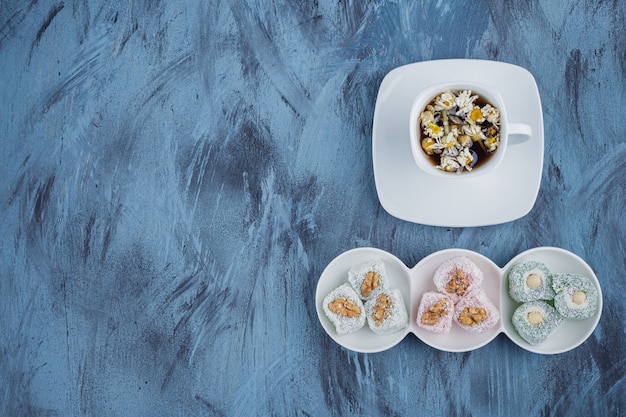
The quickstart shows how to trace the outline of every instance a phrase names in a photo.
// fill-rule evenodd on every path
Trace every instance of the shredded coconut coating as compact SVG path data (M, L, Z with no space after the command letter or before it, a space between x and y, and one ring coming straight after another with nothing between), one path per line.
M522 338L532 345L537 345L543 343L562 323L564 319L555 309L544 301L531 301L520 305L514 312L512 320L513 325ZM532 324L531 321L537 321L535 317L540 317L540 321L536 324ZM531 319L529 322L529 315L531 315Z
M342 335L354 332L364 327L366 319L365 312L362 302L352 287L346 283L331 291L323 300L323 309L326 315L332 322L338 334ZM344 298L360 307L361 311L357 317L349 317L334 313L329 308L329 304L339 298Z
M381 259L375 259L374 260L366 262L353 266L348 273L348 279L350 284L361 300L368 300L376 297L377 293L388 288L388 279L385 265ZM362 290L362 286L367 276L368 272L374 272L378 274L378 286L372 290L372 292L368 295L363 294Z
M448 295L455 304L465 295L470 293L481 285L483 278L483 274L476 264L468 258L464 256L460 256L448 260L441 264L434 273L433 279L438 291ZM451 275L458 270L462 271L465 279L469 282L462 295L457 292L447 290Z
M388 334L406 328L408 324L408 315L406 306L401 293L398 289L379 290L377 297L372 298L365 303L365 313L369 327L375 334ZM380 324L374 318L374 310L377 303L377 298L381 295L386 295L390 301L389 310Z
M543 300L552 300L554 297L554 291L552 288L552 273L546 265L540 262L532 261L517 263L511 267L508 275L509 283L509 294L513 300L521 303L530 301ZM532 288L528 283L528 278L532 275L540 280L536 288Z
M480 288L459 301L455 306L454 321L464 329L472 332L483 333L494 327L500 318L500 313L496 307L482 290ZM461 314L467 309L471 308L480 309L486 313L486 318L482 319L480 322L466 325L460 318Z
M451 328L454 312L454 305L451 298L444 294L436 292L425 292L422 296L419 307L416 322L418 326L438 334L445 334L449 332ZM444 306L445 313L443 312L434 314L431 310L432 308L437 306L438 304ZM426 319L430 316L433 316L437 318L436 322ZM439 304L441 300L443 303Z
M598 291L589 278L578 274L555 274L553 278L553 287L557 293L554 298L554 306L559 313L566 318L581 320L591 317L597 311L598 297Z

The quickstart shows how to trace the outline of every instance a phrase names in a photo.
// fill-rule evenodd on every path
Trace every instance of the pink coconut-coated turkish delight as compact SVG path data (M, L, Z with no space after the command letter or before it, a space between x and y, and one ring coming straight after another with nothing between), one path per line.
M495 326L500 319L500 315L498 310L495 306L482 290L478 289L464 297L455 305L454 320L460 326L464 329L472 332L483 333Z
M444 294L436 292L427 292L422 295L416 321L418 326L427 330L440 334L448 333L451 327L454 313L454 305L451 299Z
M464 297L479 287L483 279L483 272L470 259L464 256L460 256L448 260L441 264L434 273L433 279L438 291L449 296L455 305L458 302Z

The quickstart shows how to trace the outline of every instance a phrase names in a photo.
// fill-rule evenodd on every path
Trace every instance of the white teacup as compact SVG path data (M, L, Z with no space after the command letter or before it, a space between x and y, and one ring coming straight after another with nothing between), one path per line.
M500 94L493 88L475 82L451 82L443 84L434 85L421 91L416 97L411 108L409 123L411 148L415 162L420 169L429 174L444 178L467 178L486 174L495 170L503 160L509 146L521 143L529 139L532 132L530 125L519 123L513 123L508 120L506 108ZM459 173L445 171L436 167L436 166L422 148L421 141L422 136L419 116L434 97L442 93L451 90L460 91L465 90L471 90L473 95L478 95L486 100L500 111L500 143L497 150L483 163L470 171L464 170Z

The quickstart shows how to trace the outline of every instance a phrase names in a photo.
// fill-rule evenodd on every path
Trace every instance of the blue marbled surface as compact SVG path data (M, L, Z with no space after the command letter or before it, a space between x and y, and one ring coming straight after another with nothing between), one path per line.
M3 148L0 181L0 415L12 416L429 415L583 415L614 416L626 414L626 219L626 129L623 122L626 100L626 7L623 1L502 2L424 1L211 1L207 2L121 1L8 1L0 3L0 131ZM523 250L538 246L559 246L578 254L595 270L604 291L604 314L594 334L582 346L561 355L545 356L526 352L501 335L488 345L470 353L442 353L409 336L389 352L362 355L341 348L326 335L317 318L313 293L323 268L342 251L364 246L378 247L393 253L409 266L436 250L458 246L480 252L501 266ZM476 228L436 228L402 221L387 214L378 202L372 171L371 132L376 93L385 74L402 64L442 58L477 58L508 62L527 68L536 79L542 99L545 131L545 160L537 204L526 217L501 225Z

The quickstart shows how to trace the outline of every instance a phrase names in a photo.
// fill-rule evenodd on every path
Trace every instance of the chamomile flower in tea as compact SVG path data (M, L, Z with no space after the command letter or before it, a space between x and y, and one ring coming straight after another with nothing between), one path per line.
M456 115L461 115L469 113L473 109L474 101L479 97L476 95L471 95L471 90L462 90L455 99L455 102L458 107L458 112L457 110Z
M482 113L489 123L494 124L498 123L499 121L499 110L489 104L486 104L481 110Z
M450 110L456 106L455 100L457 96L453 92L449 91L441 94L435 98L434 109L438 111L445 110Z
M437 168L447 172L460 173L474 169L488 160L497 150L500 144L500 111L480 95L473 94L471 90L450 90L442 92L433 98L419 116L419 124L422 135L420 139L422 148L431 159Z
M427 135L429 137L435 139L439 139L443 137L444 133L444 129L440 126L433 122L429 123L424 126L424 131Z

